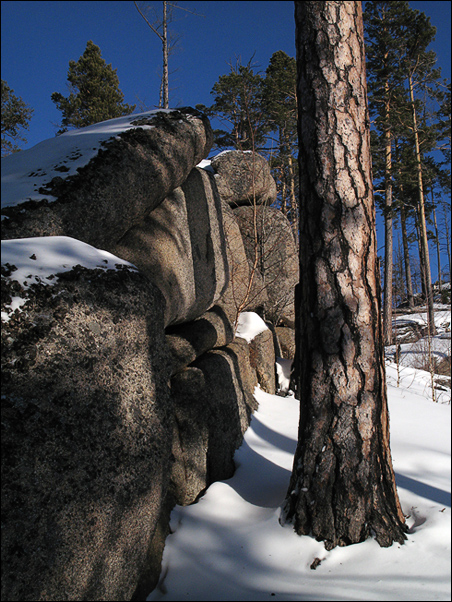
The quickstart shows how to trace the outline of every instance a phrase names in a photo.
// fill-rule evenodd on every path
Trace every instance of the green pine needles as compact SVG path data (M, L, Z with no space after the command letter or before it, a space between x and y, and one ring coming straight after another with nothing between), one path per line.
M91 41L88 41L85 51L78 61L69 60L68 78L70 93L66 99L61 93L55 92L50 97L61 112L63 117L58 135L70 129L85 127L102 121L130 114L134 111L136 105L131 106L123 102L125 97L119 88L119 80L115 69L102 58L100 48Z

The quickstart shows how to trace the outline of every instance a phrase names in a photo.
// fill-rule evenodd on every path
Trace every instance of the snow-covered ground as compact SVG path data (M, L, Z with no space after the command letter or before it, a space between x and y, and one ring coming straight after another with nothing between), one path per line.
M257 388L255 392L260 407L253 416L242 445L235 455L237 469L232 479L212 484L196 505L174 508L171 518L172 534L168 537L164 553L161 581L147 600L244 600L450 600L451 552L451 512L450 395L442 397L442 403L432 403L429 387L430 375L408 367L398 376L396 364L387 362L387 374L392 453L399 494L410 530L406 544L383 549L372 539L356 545L326 551L322 543L307 536L297 536L290 525L282 527L278 521L289 480L297 438L299 403L292 397L271 396ZM321 561L315 570L310 568L316 557Z
M436 305L434 315L437 332L436 336L429 338L425 336L414 342L402 343L397 350L396 344L386 348L386 357L394 361L398 361L402 373L407 367L412 368L428 369L428 353L430 349L433 360L437 363L444 359L448 358L450 363L451 351L451 311L450 306ZM418 312L399 316L393 320L393 325L394 331L400 334L404 331L409 331L411 327L416 326L427 329L427 314L425 309Z

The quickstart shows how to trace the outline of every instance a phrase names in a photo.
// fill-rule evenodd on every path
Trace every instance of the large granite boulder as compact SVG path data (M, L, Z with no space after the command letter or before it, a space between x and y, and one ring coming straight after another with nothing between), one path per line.
M280 358L286 359L293 360L295 356L295 330L291 328L283 327L277 327L275 329L281 353Z
M233 207L244 205L265 204L272 204L276 199L276 184L271 174L269 165L265 158L251 151L243 151L234 150L222 152L211 160L211 166L214 172L218 188L221 198Z
M153 558L150 550L168 488L171 469L172 410L169 392L170 360L166 351L163 324L164 300L159 290L140 273L125 266L118 270L92 269L79 266L57 276L35 277L25 283L13 278L22 269L9 263L2 267L2 540L2 600L130 600L142 576L149 573ZM37 250L28 259L30 264L40 260Z
M234 215L240 229L249 263L253 263L255 259L256 232L259 257L258 265L260 274L268 297L265 307L265 316L275 324L284 324L293 328L295 319L294 302L294 288L299 279L299 273L298 252L290 223L280 210L274 207L260 206L255 207L243 206L234 209Z
M275 351L272 332L269 328L255 336L249 344L250 350L250 364L256 373L258 382L263 391L272 395L275 394L276 379L275 366Z
M165 326L191 321L199 317L215 304L224 292L228 283L229 273L223 229L223 222L221 204L212 175L203 169L194 168L181 187L177 188L157 207L142 220L140 224L130 229L112 249L114 254L131 262L147 275L161 290L166 300L165 317Z
M232 208L224 201L222 201L223 225L229 269L229 283L218 304L225 312L231 322L235 323L240 312L245 311L252 311L263 307L268 300L267 294L259 270L253 269L253 263L248 260L241 232Z
M241 445L244 434L249 425L252 412L258 407L254 395L254 389L257 383L256 375L250 364L250 354L247 342L242 339L237 340L224 347L212 350L202 355L186 369L174 375L171 380L171 393L173 398L176 430L173 439L173 454L175 458L172 476L175 498L178 504L186 505L194 502L212 482L229 478L233 475L235 468L233 459L236 449Z
M209 152L213 139L210 123L204 115L193 109L157 111L123 117L68 132L58 137L44 141L32 148L2 159L2 215L7 216L2 222L2 239L63 235L70 236L100 248L111 251L118 240L175 189L183 184L190 172Z
M233 341L234 335L234 330L232 325L224 311L220 307L216 306L194 321L166 328L166 342L172 358L172 373L174 374L181 371L194 361L199 356L212 349L225 346Z

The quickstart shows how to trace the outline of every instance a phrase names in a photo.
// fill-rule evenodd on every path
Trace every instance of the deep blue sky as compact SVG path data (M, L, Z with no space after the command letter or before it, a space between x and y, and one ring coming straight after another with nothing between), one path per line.
M158 104L161 62L161 43L138 13L132 1L27 1L1 1L1 77L35 111L26 135L28 143L21 148L29 148L44 139L54 136L62 116L49 97L55 91L67 95L67 75L69 60L77 60L84 52L87 41L91 40L100 47L104 59L115 68L127 103L138 104L137 96L150 109ZM228 64L240 57L244 64L252 58L257 70L264 72L273 53L280 49L295 57L294 32L294 5L292 1L211 1L180 1L179 5L204 16L196 16L181 10L175 10L176 21L170 27L182 37L170 64L170 106L194 106L199 103L210 105L212 101L211 90L219 76L229 72ZM450 45L451 1L411 1L410 6L426 13L437 28L436 40L431 47L436 52L443 76L450 80ZM382 219L378 215L379 253L383 253ZM161 1L148 3L161 11Z
M2 76L20 97L35 110L27 137L30 146L55 134L52 124L61 120L61 115L49 97L55 90L67 96L67 74L69 60L78 60L90 39L100 47L103 58L116 69L126 103L137 104L137 96L151 108L158 104L161 63L161 43L139 14L132 1L92 1L72 2L7 1L1 3L2 50L1 54ZM212 104L211 90L220 75L229 72L228 63L240 56L244 63L248 62L255 52L254 61L264 72L272 54L280 49L295 57L293 1L247 1L229 1L179 2L180 6L194 11L205 16L196 16L181 10L175 10L176 21L169 27L182 36L170 63L170 106L193 106L198 103ZM161 11L161 2L150 3Z
M149 108L158 104L159 76L161 61L161 43L136 10L132 1L1 1L1 76L27 104L35 109L27 135L28 147L55 134L54 124L61 120L61 115L49 97L55 90L67 96L67 74L69 60L78 60L90 39L101 48L103 58L116 69L126 103L137 104L137 95ZM239 55L245 64L254 55L254 62L264 72L272 54L280 49L295 57L293 1L179 1L180 6L205 16L196 16L181 10L175 10L177 20L171 27L182 36L178 49L170 61L170 70L175 72L170 76L170 106L193 106L198 103L212 104L211 90L220 75L229 72L228 62L234 62ZM450 37L451 5L450 1L409 2L428 15L438 30L434 47L444 76L450 78ZM155 1L150 4L160 9L162 3Z

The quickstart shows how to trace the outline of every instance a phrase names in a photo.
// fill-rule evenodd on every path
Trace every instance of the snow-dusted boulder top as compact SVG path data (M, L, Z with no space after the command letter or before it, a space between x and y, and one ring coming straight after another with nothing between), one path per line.
M207 156L213 141L212 131L208 120L202 113L190 108L175 110L159 110L122 117L68 132L62 135L42 142L28 150L19 152L2 159L2 239L61 235L70 236L100 248L109 248L150 211L160 204L169 193L183 183L194 166Z

